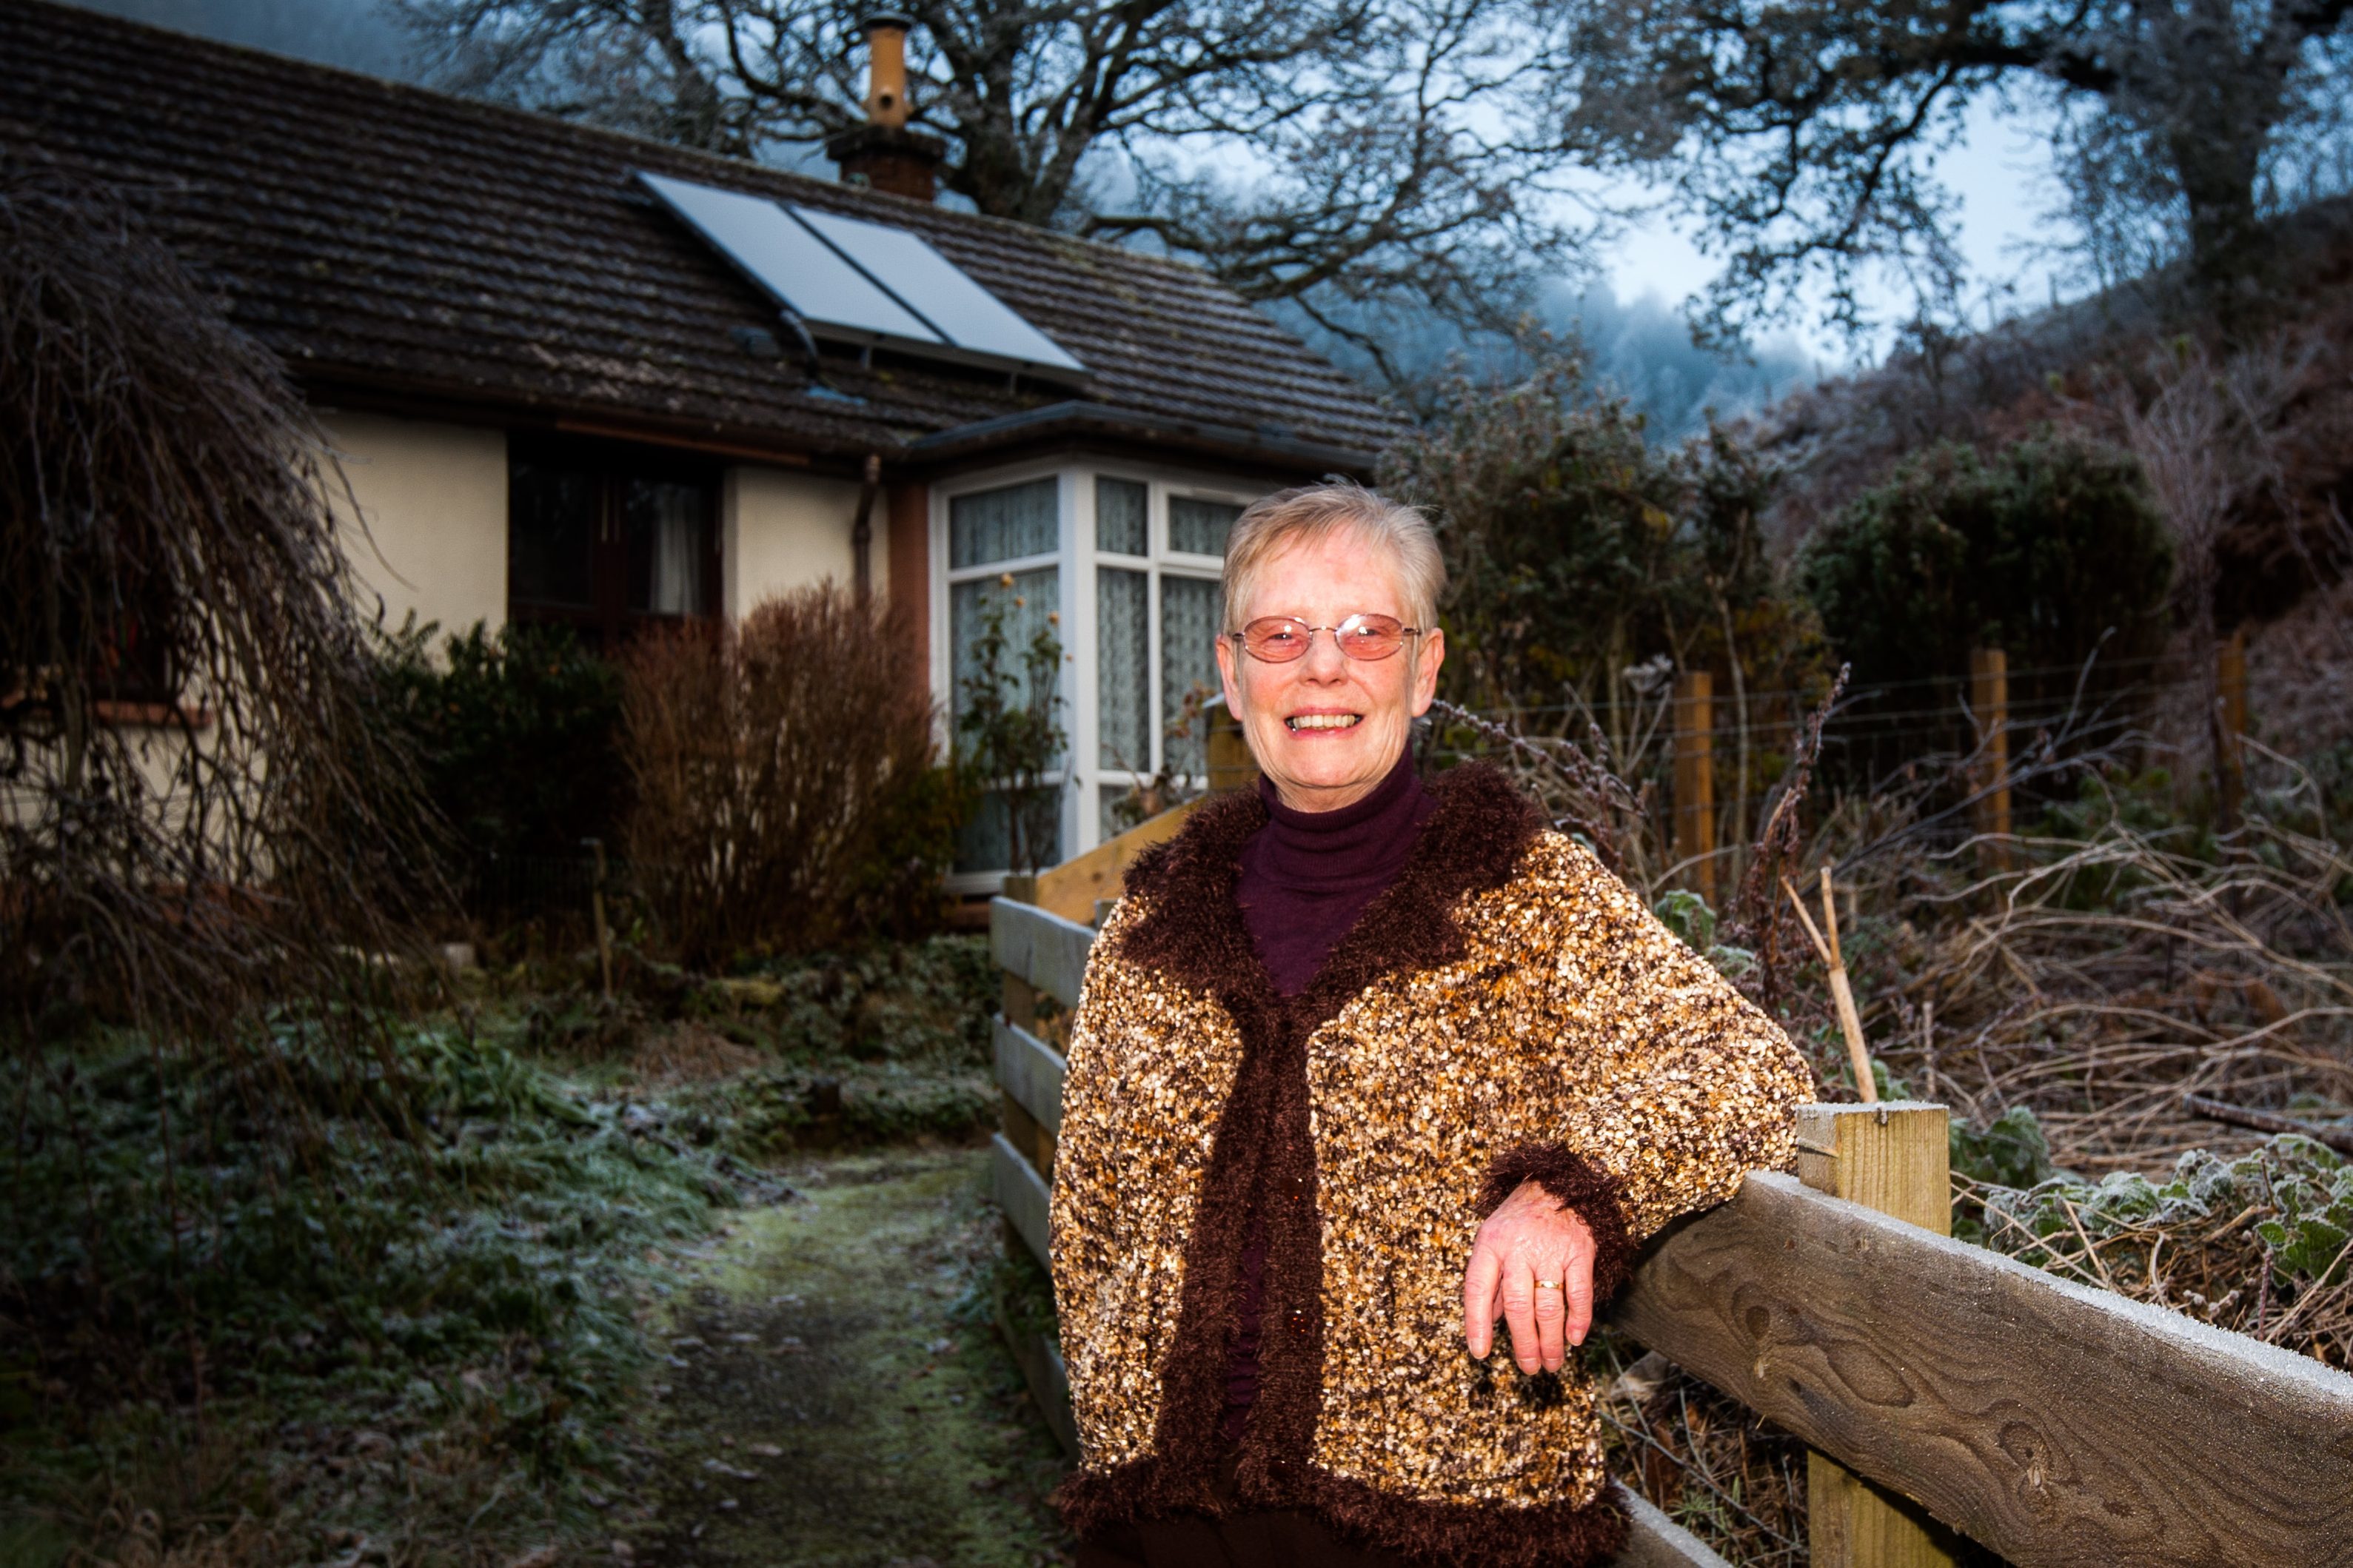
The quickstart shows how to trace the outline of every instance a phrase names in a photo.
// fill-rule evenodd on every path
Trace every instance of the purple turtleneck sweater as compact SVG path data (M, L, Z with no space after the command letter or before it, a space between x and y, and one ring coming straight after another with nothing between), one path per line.
M1422 825L1438 803L1421 784L1408 755L1403 755L1387 777L1364 799L1332 812L1301 812L1282 805L1267 780L1258 784L1270 820L1242 847L1235 892L1247 931L1277 993L1289 999L1303 993L1329 953L1405 867ZM1226 1433L1237 1439L1258 1393L1264 1267L1268 1248L1261 1195L1254 1195L1240 1267L1238 1325L1228 1364Z
M1277 992L1287 998L1303 992L1330 952L1373 900L1393 882L1409 856L1420 826L1436 807L1436 799L1420 783L1409 756L1403 756L1373 792L1350 805L1328 812L1303 812L1282 805L1271 784L1261 777L1258 788L1270 819L1242 847L1235 894L1248 931Z

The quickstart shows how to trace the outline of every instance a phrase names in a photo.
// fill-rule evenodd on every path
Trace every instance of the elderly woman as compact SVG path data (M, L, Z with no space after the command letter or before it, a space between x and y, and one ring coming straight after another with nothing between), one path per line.
M1411 720L1428 710L1445 649L1433 615L1444 572L1426 520L1365 489L1332 484L1273 495L1242 515L1229 544L1219 663L1263 782L1198 809L1177 837L1137 861L1095 948L1073 1024L1052 1200L1053 1279L1083 1460L1061 1496L1087 1568L1607 1563L1624 1539L1624 1511L1606 1484L1593 1387L1574 1352L1643 1239L1676 1215L1727 1198L1746 1171L1792 1158L1791 1110L1811 1086L1789 1042L1579 846L1555 831L1492 769L1463 766L1425 788L1407 754Z

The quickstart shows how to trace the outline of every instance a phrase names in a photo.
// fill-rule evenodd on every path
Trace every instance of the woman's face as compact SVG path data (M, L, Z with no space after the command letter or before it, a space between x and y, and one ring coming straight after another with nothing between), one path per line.
M1382 781L1405 749L1411 721L1430 708L1443 655L1442 636L1430 628L1387 659L1354 660L1342 654L1331 631L1318 630L1305 656L1287 663L1261 662L1222 637L1216 647L1229 710L1240 717L1253 755L1285 805L1306 812L1339 809L1363 797ZM1389 562L1345 528L1324 538L1293 544L1263 563L1243 605L1229 609L1228 625L1239 627L1264 616L1292 616L1319 629L1336 626L1352 614L1380 614L1411 624Z

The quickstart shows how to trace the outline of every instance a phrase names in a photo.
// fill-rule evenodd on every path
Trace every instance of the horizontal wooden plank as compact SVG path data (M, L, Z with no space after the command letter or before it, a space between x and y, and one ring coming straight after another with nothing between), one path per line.
M1043 1267L1049 1264L1049 1190L1045 1180L1001 1132L992 1136L993 1151L991 1187L994 1201Z
M1019 1327L1009 1319L1001 1298L996 1302L995 1322L1012 1352L1033 1399L1059 1444L1072 1459L1078 1458L1080 1452L1066 1369L1057 1348L1049 1335Z
M1036 877L1029 901L1073 921L1091 922L1098 901L1119 898L1126 868L1145 850L1176 835L1203 797L1197 797L1144 821L1091 850Z
M1044 1334L1012 1330L1008 1334L1015 1356L1032 1395L1051 1431L1067 1454L1075 1459L1080 1452L1066 1371L1058 1351Z
M1067 1067L1062 1056L1027 1030L1000 1017L994 1026L994 1046L997 1078L1000 1086L1049 1132L1059 1132L1062 1087Z
M1030 905L999 897L990 902L992 952L998 965L1071 1008L1077 1005L1089 952L1095 934L1091 928Z
M1789 1176L1755 1174L1730 1203L1678 1225L1650 1251L1609 1314L1618 1326L1854 1470L1919 1501L1938 1518L2018 1564L2353 1566L2353 1379L2309 1360L2161 1310L2083 1287L1806 1188Z
M1647 1500L1620 1487L1618 1494L1628 1512L1630 1528L1626 1547L1614 1561L1615 1568L1730 1568L1728 1563L1696 1537L1674 1522Z

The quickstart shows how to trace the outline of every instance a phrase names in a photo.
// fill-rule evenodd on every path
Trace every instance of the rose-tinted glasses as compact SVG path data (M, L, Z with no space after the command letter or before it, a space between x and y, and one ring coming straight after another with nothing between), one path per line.
M1338 647L1349 658L1366 661L1381 660L1397 653L1408 638L1420 635L1423 628L1410 627L1386 615L1361 613L1349 616L1335 626L1312 626L1296 617L1272 616L1257 618L1229 636L1252 657L1268 663L1292 662L1306 655L1316 631L1331 631Z

